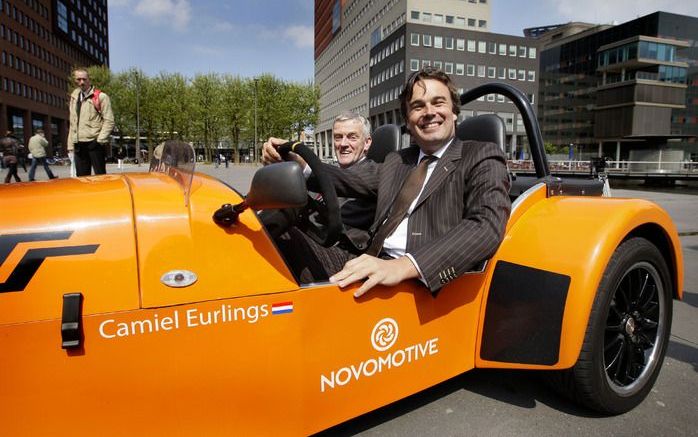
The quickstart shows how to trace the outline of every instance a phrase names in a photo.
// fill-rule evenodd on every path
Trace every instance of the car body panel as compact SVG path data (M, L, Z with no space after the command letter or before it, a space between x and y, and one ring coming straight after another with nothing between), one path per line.
M119 175L18 184L3 187L2 196L4 204L0 240L0 251L7 255L0 263L0 281L9 283L13 274L25 276L26 285L1 293L0 325L59 318L61 314L61 302L63 293L80 292L86 296L83 311L85 315L139 308L139 296L130 190ZM22 273L23 258L48 250L38 269ZM86 248L83 254L68 254L75 248ZM14 245L12 239L24 240Z
M680 299L683 285L683 263L681 249L676 230L668 214L657 205L647 201L635 199L592 197L572 197L558 196L535 201L507 230L504 240L497 253L489 263L493 264L502 261L567 276L571 279L566 298L558 362L551 368L568 368L575 363L579 354L595 293L610 257L621 242L634 230L648 224L653 224L664 230L664 234L670 243L671 252L665 255L668 265L674 259L674 286ZM520 368L520 363L493 362L478 357L476 367ZM480 316L480 333L483 329L488 299L485 295ZM538 366L543 369L551 366ZM479 342L478 350L483 346Z
M342 290L329 283L298 286L253 211L242 212L239 223L227 229L215 225L210 217L221 204L240 202L241 196L215 179L195 174L187 206L179 184L163 174L131 174L2 187L3 195L18 186L11 199L25 211L42 204L42 214L25 215L13 210L2 230L3 235L33 231L75 229L70 244L100 244L92 254L47 258L23 292L0 292L0 432L4 435L48 435L67 430L80 434L119 435L137 433L148 435L236 434L310 434L383 406L476 367L506 367L524 369L569 368L576 359L597 285L612 251L632 230L651 222L665 230L675 252L677 285L681 289L681 255L675 231L666 213L652 203L635 200L547 196L544 185L535 187L515 205L501 248L482 270L461 276L433 296L419 281L407 281L394 287L379 287L358 300L352 296L358 285ZM570 277L560 318L558 359L548 365L482 359L480 352L487 329L487 310L497 269L509 264ZM83 292L82 345L76 349L61 349L61 296L71 292ZM187 287L173 288L161 283L163 273L180 268L197 273L198 280ZM0 272L5 279L27 247L40 244L33 241L11 251ZM513 306L511 315L525 314L526 308Z

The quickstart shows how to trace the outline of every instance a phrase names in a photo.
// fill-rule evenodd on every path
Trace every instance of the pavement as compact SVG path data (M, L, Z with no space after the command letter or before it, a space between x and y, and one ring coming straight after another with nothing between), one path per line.
M698 195L678 188L658 190L618 188L612 186L613 196L643 198L655 202L668 211L677 226L684 255L685 284L683 301L674 301L672 334L663 368L654 387L646 400L634 410L620 416L604 417L579 407L555 394L543 384L537 372L490 370L474 370L400 401L326 431L326 435L397 436L437 435L442 436L531 436L540 437L565 435L624 436L698 436L698 430L698 327ZM213 165L198 165L197 170L221 179L243 194L248 192L251 178L258 166L246 164L217 167ZM114 165L108 165L108 173L147 171L147 166L128 165L121 171ZM68 167L52 166L58 177L68 177ZM37 180L47 179L42 169L37 169ZM27 175L20 169L20 178Z

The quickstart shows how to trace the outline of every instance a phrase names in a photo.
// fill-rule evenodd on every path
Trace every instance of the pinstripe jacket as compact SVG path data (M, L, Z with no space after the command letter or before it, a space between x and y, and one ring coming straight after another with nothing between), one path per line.
M409 216L407 250L416 261L430 290L434 291L466 272L479 262L492 256L501 242L510 211L509 184L505 156L496 144L455 139L439 160L414 210ZM340 196L374 199L377 207L371 231L375 231L384 221L411 168L415 167L419 152L417 146L388 154L383 164L373 163L344 170L331 166L326 167Z

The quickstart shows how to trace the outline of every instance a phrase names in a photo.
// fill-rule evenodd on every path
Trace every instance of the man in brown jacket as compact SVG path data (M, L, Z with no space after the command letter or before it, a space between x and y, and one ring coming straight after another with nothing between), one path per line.
M109 141L109 137L114 127L114 118L109 97L91 85L90 79L87 71L83 69L76 69L73 74L77 87L71 94L69 105L70 117L70 128L68 138L68 150L74 154L74 160L77 176L85 176L90 175L93 168L95 175L106 173L105 156L105 148Z

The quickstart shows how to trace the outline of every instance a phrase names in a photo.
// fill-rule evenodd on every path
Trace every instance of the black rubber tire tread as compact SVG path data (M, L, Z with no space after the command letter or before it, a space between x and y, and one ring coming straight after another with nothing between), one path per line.
M644 238L636 237L625 241L616 249L604 273L595 297L577 364L567 370L547 372L547 381L555 390L579 404L606 415L615 415L627 412L642 402L651 389L661 369L670 335L672 315L672 296L671 277L666 263L656 246ZM607 384L603 362L595 362L595 338L600 328L602 336L610 304L610 294L614 291L626 270L634 263L640 261L646 261L653 265L659 274L663 289L665 304L664 322L666 327L656 366L646 384L636 393L627 397L623 397L610 390ZM603 349L603 341L596 341Z

